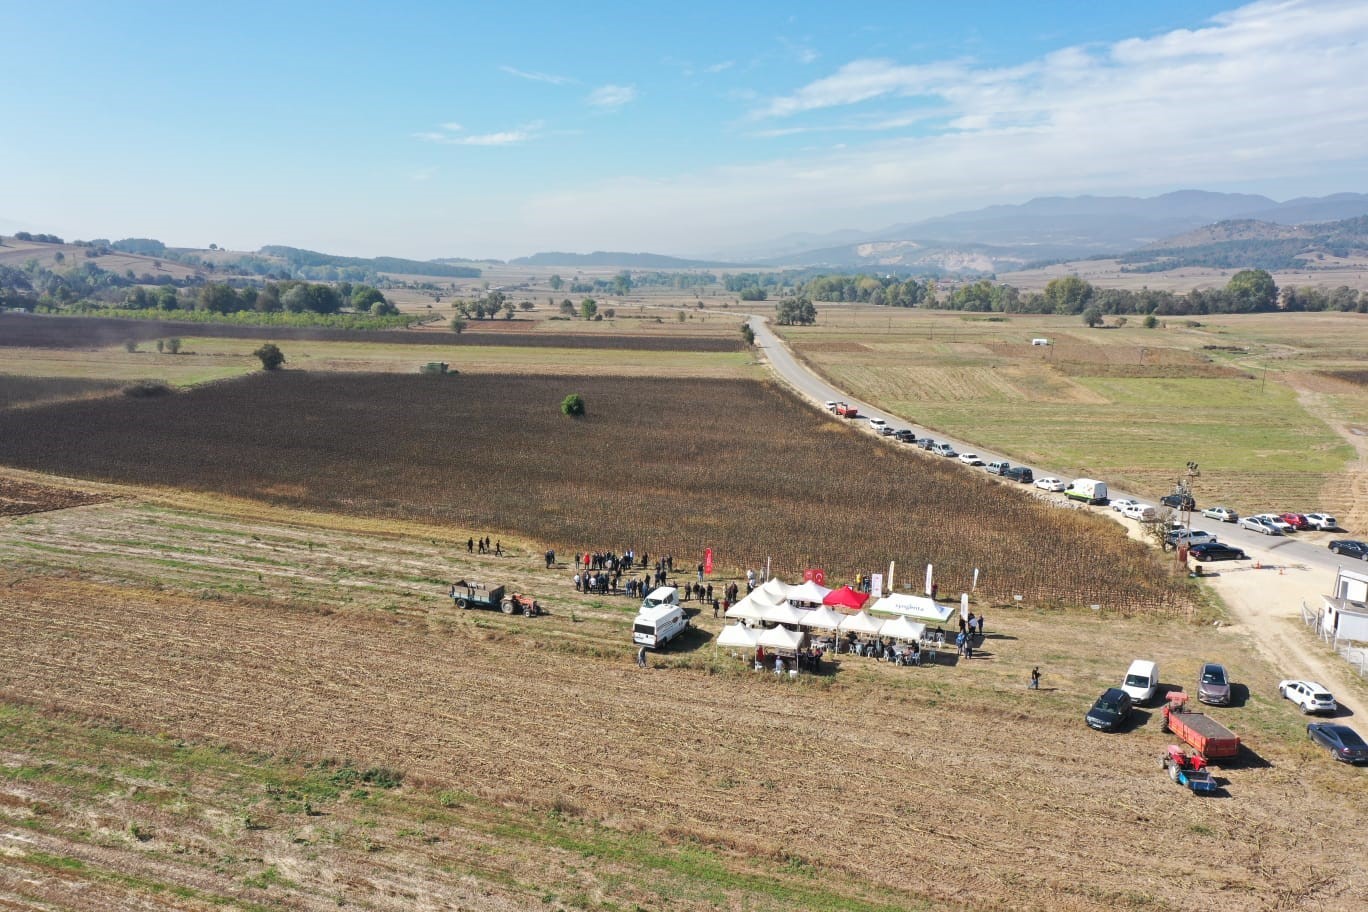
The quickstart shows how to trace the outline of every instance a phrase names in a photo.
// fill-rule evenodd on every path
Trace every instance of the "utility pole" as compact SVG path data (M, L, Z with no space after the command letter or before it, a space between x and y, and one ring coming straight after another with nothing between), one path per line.
M1181 521L1186 532L1185 547L1190 540L1192 509L1195 505L1195 498L1193 494L1194 480L1200 476L1200 471L1198 463L1194 461L1187 461L1186 469L1183 477L1177 480L1176 487L1176 492L1179 496L1179 504ZM1175 548L1175 554L1181 554L1184 549Z

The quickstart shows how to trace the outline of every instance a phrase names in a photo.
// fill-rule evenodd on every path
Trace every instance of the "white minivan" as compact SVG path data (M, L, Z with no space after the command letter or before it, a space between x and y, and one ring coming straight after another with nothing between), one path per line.
M1143 704L1153 700L1159 685L1159 670L1156 662L1149 660L1141 660L1137 659L1131 663L1123 681L1122 688L1132 699L1137 704Z
M678 603L678 593L676 587L659 587L647 595L633 623L633 644L655 649L663 646L686 630L689 624L688 617Z

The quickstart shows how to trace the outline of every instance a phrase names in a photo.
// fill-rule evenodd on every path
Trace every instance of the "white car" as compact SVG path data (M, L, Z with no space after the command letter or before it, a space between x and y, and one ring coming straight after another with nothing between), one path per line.
M1337 520L1333 515L1318 513L1306 513L1305 517L1310 528L1323 531L1333 531L1339 528Z
M829 411L834 411L838 403L834 401L829 400L824 403L825 408Z
M1319 683L1302 680L1286 680L1279 683L1278 689L1281 696L1297 704L1304 714L1319 713L1334 713L1338 707L1331 693Z
M1156 510L1153 506L1137 502L1135 502L1130 505L1122 509L1121 513L1124 517L1142 522L1146 522L1155 520L1157 516Z
M1222 506L1213 506L1202 511L1202 516L1224 522L1234 522L1238 521L1239 517L1237 512L1229 508Z
M869 426L876 432L880 432L887 427L887 423L885 419L874 417L868 419Z
M976 453L968 452L959 455L959 461L967 465L974 466L982 466L986 463Z
M1253 518L1262 520L1270 524L1281 533L1285 534L1295 531L1295 527L1284 520L1278 514L1258 514Z
M1060 479L1053 477L1047 477L1039 479L1035 482L1035 486L1042 490L1056 493L1065 491L1067 487L1066 483Z
M1113 511L1121 512L1130 507L1140 503L1137 500L1125 498L1115 499L1110 502L1110 506Z

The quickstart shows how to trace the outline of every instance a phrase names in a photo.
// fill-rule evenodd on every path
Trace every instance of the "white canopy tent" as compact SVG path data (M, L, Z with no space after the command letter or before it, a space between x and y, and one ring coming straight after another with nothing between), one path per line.
M790 597L789 592L792 587L776 578L771 578L747 597L753 596L757 593L762 593L765 600L772 605L786 600Z
M925 624L911 621L902 615L891 620L884 622L879 632L880 636L907 641L913 641L920 640L924 633L926 628Z
M761 632L757 641L757 645L765 648L790 651L795 651L801 648L806 634L798 631L792 631L782 627L777 627Z
M752 596L747 596L728 608L725 613L726 619L738 620L761 621L767 608L772 606L757 602Z
M790 587L788 594L788 600L796 602L803 602L821 604L825 598L832 590L822 586L811 580L807 580L801 585Z
M797 608L786 602L766 609L762 613L761 620L768 623L796 625L800 625L808 611Z
M840 623L839 630L844 633L854 633L860 635L878 635L885 622L872 617L865 611L860 611L855 614L844 617Z
M716 642L717 646L734 647L752 649L756 646L760 631L745 627L741 622L733 625L727 625L718 635Z
M929 597L899 593L892 593L880 599L866 610L873 612L896 615L915 620L944 624L959 608L953 604L940 604Z
M802 626L818 629L833 630L839 629L843 616L826 606L822 606L805 612L800 622Z

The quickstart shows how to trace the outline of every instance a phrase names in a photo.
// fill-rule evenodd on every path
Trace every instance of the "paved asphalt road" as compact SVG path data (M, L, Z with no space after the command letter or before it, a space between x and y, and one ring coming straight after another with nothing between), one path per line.
M757 346L763 349L776 373L793 388L819 405L831 400L842 401L858 407L861 417L857 422L867 429L869 417L882 417L894 428L910 428L920 437L931 436L938 442L947 441L960 453L975 452L986 462L1010 460L1008 456L997 453L978 444L945 435L940 432L914 424L857 399L826 382L797 360L761 317L752 315L748 322L754 332ZM1333 582L1337 565L1342 563L1357 569L1361 561L1336 556L1322 543L1298 540L1295 533L1288 536L1272 537L1193 514L1191 527L1214 533L1221 541L1241 548L1267 564L1301 565L1324 572L1322 580L1323 591L1307 593L1308 603L1315 604L1315 596L1327 593ZM1056 471L1032 467L1037 478L1053 475L1068 480L1070 476ZM1113 488L1110 492L1113 498L1132 497L1140 501L1145 499ZM964 466L964 471L984 471L980 468Z

